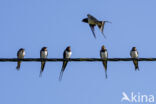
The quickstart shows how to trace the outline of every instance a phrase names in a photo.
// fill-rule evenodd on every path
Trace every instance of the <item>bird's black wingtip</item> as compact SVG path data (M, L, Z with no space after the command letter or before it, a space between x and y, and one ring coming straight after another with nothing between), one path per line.
M108 78L107 75L107 68L105 71L105 75L106 79Z
M135 66L135 71L138 71L136 70L140 71L138 66Z
M16 68L19 72L20 69L21 68L17 66Z
M62 80L63 75L63 71L61 71L59 77L59 82L63 81Z
M136 70L140 71L138 66Z

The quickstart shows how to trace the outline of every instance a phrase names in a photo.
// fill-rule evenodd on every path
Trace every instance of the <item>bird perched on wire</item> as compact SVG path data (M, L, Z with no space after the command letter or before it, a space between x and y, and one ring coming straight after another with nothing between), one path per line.
M100 54L101 59L107 59L108 58L108 54L107 50L104 45L101 47ZM103 63L103 65L105 69L105 76L107 79L107 60L104 60Z
M25 54L25 50L22 48L20 48L17 53L17 58L22 59L24 58ZM16 69L19 70L20 69L21 61L19 61L18 60Z
M132 47L132 50L131 48L130 54L131 58L138 58L138 52L136 48L137 47ZM139 70L138 61L139 60L134 59L133 61L135 68L135 70Z
M69 46L64 50L63 57L65 59L69 59L71 56L72 52L71 51L71 47ZM62 80L63 72L64 72L67 65L68 61L63 61L62 69L61 70L59 78L60 82Z
M94 27L97 25L104 37L106 38L106 37L103 32L105 23L112 23L108 21L100 21L91 15L89 14L87 14L87 18L85 18L81 21L87 23L88 23L90 27L94 37L96 38L95 32L94 31Z
M43 59L47 58L48 54L47 47L43 47L40 51L40 58ZM40 76L41 76L43 71L44 71L45 64L46 62L45 61L41 61L41 65Z

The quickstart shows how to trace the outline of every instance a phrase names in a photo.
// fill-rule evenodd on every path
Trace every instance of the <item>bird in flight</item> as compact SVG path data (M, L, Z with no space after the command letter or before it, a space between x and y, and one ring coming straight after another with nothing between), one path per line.
M22 59L24 58L25 54L25 50L22 48L20 48L17 53L17 58ZM16 69L19 70L20 69L21 61L19 61L18 60Z
M63 57L65 59L69 59L71 56L72 52L71 51L71 47L69 46L64 50ZM61 70L59 78L60 82L62 80L63 72L64 72L67 65L68 61L63 61L62 69Z
M106 37L103 32L105 23L112 23L109 21L100 21L91 15L89 14L87 14L87 18L85 18L81 21L87 23L88 23L90 27L94 37L95 39L96 37L94 30L94 27L97 25L104 37L106 38Z
M107 59L108 58L108 54L107 50L104 45L101 47L100 54L101 59ZM103 65L105 69L105 75L107 79L107 60L105 60L104 62L103 60Z
M48 54L47 47L43 47L40 51L40 58L43 59L47 58ZM41 61L41 66L40 75L41 77L43 70L44 72L45 62L46 61Z
M138 58L138 52L136 48L137 47L132 47L132 50L131 48L130 54L131 58ZM138 61L139 60L134 59L133 61L135 68L135 70L139 70Z

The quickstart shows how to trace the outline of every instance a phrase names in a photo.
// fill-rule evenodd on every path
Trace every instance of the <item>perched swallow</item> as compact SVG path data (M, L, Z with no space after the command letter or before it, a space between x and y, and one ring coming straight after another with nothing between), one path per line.
M132 47L132 51L131 49L130 54L131 58L138 58L138 52L136 48L137 47ZM138 69L139 71L138 62L138 60L133 60L134 66L135 66L135 70L137 70Z
M100 21L91 15L89 14L87 14L87 17L89 18L85 18L81 21L87 23L88 23L90 27L94 37L96 38L95 32L94 31L94 27L97 25L104 37L106 38L106 37L103 32L104 26L106 22L108 23L112 23L108 21Z
M47 58L48 54L47 47L43 47L40 51L40 58L44 58L42 59ZM46 61L41 61L41 68L40 75L41 77L43 70L44 72L45 62Z
M107 50L104 46L104 44L101 48L100 53L101 58L103 59L107 59L108 58L108 54ZM107 60L105 61L103 61L103 65L105 69L105 75L107 79Z
M25 50L22 48L20 48L17 53L17 58L22 59L24 58L25 54ZM21 61L19 61L18 60L16 69L19 70L20 69Z
M63 57L65 59L69 59L71 56L72 52L71 51L71 47L69 46L64 50ZM62 69L61 70L59 78L60 82L62 80L63 72L64 72L67 65L68 61L63 61Z

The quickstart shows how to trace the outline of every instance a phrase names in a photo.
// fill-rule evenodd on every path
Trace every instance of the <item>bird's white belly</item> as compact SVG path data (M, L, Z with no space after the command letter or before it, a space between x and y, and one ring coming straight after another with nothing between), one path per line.
M19 54L19 58L24 58L25 54L25 50L23 53L22 50Z
M108 56L107 52L101 52L101 58L108 58Z
M47 51L43 51L41 54L41 58L47 58L48 52Z
M66 50L66 58L70 58L72 53L73 52L67 52Z
M137 58L138 56L138 55L137 51L132 51L131 54L132 59L133 58Z

